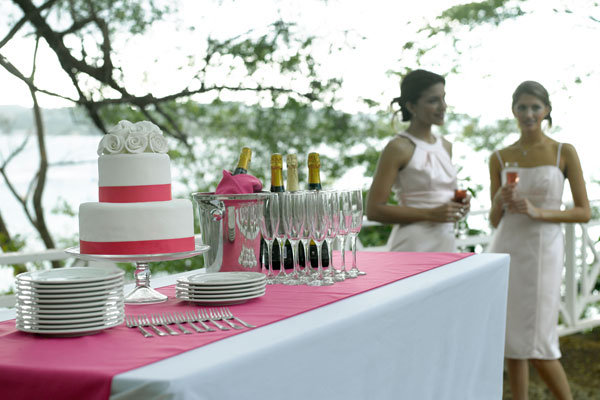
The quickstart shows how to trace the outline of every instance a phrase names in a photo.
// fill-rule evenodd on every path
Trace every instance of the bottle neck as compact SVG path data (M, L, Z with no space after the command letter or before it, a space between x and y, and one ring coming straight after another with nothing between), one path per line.
M251 158L251 149L246 147L244 147L241 152L237 166L233 173L233 175L243 174L247 174L248 168Z
M271 186L270 191L273 192L284 192L285 190L283 182L282 169L277 167L271 169Z
M308 185L308 189L311 190L321 190L322 188L320 180L320 173L319 168L315 167L309 167Z
M298 172L297 167L289 167L288 165L287 174L287 185L288 191L292 192L299 191L299 187Z

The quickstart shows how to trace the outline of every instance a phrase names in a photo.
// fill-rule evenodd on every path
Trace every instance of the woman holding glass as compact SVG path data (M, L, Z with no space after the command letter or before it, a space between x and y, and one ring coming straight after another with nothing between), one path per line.
M572 399L565 372L559 360L561 356L557 331L561 278L564 259L564 247L561 223L587 222L590 218L590 210L584 179L577 152L572 145L558 142L548 137L542 129L542 122L547 119L549 128L552 122L550 114L552 109L548 93L542 85L533 81L525 81L518 86L512 97L512 112L519 125L520 137L515 143L494 153L489 162L492 204L489 221L496 230L488 251L511 254L510 265L505 354L513 399L526 399L528 395L529 360L557 399ZM574 206L569 209L561 210L562 197L565 178L569 180ZM507 180L508 169L517 179Z
M415 70L405 76L401 84L401 96L391 102L399 104L403 121L410 121L406 131L396 134L382 151L367 199L367 216L370 220L395 224L389 240L391 251L454 252L455 248L454 224L466 215L469 209L469 199L453 201L454 194L457 187L456 170L451 160L452 147L451 143L432 133L432 125L442 126L444 122L446 108L445 95L445 79L440 75L424 70ZM391 191L395 193L398 205L387 204Z

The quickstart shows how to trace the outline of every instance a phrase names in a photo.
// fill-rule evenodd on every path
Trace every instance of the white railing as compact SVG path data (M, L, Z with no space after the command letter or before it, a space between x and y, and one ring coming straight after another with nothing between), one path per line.
M600 232L600 221L596 220L585 224L564 224L565 238L565 265L560 310L561 324L559 328L559 334L565 335L577 332L600 325L600 314L599 310L600 292L595 288L598 282L600 273L600 257L597 249L598 241L591 238L591 232ZM89 264L71 256L62 250L55 249L42 251L0 254L0 267L16 264L24 264L32 269L32 263L67 260L69 266ZM484 251L491 238L489 228L484 235L462 237L457 240L457 250L462 251L467 248L474 247L476 252ZM0 296L0 307L14 307L14 295L9 295ZM488 211L483 210L469 213L469 221L478 219L485 220ZM387 245L372 247L364 247L359 243L358 248L367 251L384 251L388 249ZM364 227L376 226L381 224L365 220Z

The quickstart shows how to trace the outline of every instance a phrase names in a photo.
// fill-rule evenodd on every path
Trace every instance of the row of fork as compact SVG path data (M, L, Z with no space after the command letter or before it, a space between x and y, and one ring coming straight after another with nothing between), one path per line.
M198 333L211 332L217 331L212 326L220 330L239 329L243 329L243 327L233 322L234 320L249 328L254 328L255 326L247 323L233 315L227 307L218 308L200 309L193 311L187 311L179 313L168 313L136 316L130 315L125 318L126 325L131 328L138 328L144 337L154 337L149 330L160 336L187 334L193 334L190 330L185 327L185 324ZM171 327L171 325L177 326L178 330ZM219 323L219 321L223 321L226 325ZM160 329L161 326L166 332Z

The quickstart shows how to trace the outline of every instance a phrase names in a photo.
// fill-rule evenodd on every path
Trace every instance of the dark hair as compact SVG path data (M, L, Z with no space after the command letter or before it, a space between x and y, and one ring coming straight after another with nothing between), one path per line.
M545 118L549 121L549 126L552 127L552 121L551 112L552 108L548 92L541 84L535 81L524 81L518 86L513 94L512 99L512 107L514 107L518 100L520 96L524 94L528 94L533 96L537 98L545 104L551 110Z
M442 83L445 84L445 78L442 76L422 69L418 69L408 73L403 79L401 83L401 96L393 99L391 104L398 103L402 114L402 121L409 121L411 118L411 114L405 105L409 102L413 104L417 102L423 92L430 87L438 83Z

